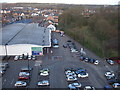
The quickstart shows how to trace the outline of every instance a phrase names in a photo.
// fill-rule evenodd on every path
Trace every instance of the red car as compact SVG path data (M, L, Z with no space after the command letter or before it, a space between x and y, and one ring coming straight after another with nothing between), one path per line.
M110 57L109 59L116 61L119 65L120 63L120 57Z
M29 76L19 76L19 78L17 79L22 80L28 80L29 78Z

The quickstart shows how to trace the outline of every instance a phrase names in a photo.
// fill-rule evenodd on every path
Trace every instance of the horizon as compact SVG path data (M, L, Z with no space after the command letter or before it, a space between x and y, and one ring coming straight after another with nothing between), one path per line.
M55 0L48 0L42 1L36 0L32 1L32 0L31 1L27 0L26 1L22 0L18 0L14 1L15 0L8 1L10 0L3 0L5 1L0 1L0 3L44 3L57 4L69 4L82 5L119 5L120 3L120 1L118 0L105 0L103 3L103 0L95 0L97 1L89 0L83 0L85 1L81 0L74 0L76 1L72 0L68 0L70 1L66 0L62 0L58 1L60 0L53 1Z

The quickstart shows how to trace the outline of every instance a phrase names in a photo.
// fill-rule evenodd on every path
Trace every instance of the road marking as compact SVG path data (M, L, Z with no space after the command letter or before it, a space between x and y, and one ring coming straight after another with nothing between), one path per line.
M5 78L2 84L5 85L3 84L7 81L6 80Z
M35 65L33 66L40 66L42 64L42 60L38 61L35 61Z
M11 83L12 85L14 81L14 80L14 77Z

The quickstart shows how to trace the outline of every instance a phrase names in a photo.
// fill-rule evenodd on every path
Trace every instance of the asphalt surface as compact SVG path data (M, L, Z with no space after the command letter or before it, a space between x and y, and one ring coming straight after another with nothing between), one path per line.
M102 88L106 85L108 84L106 79L104 76L105 71L111 70L116 72L118 69L117 64L116 64L112 66L105 62L106 61L101 59L93 53L91 52L87 49L85 49L86 54L88 54L85 56L101 60L99 65L95 65L81 61L80 61L78 57L75 56L75 53L71 53L69 48L63 48L63 45L66 44L67 40L72 40L76 45L79 51L82 46L73 40L69 37L67 36L61 37L59 33L52 32L52 38L55 38L59 40L59 48L52 48L50 49L54 52L52 53L46 54L43 56L39 56L36 61L30 60L29 63L30 67L34 68L33 69L30 73L31 73L31 79L29 85L25 88L41 88L36 85L38 81L43 79L44 80L46 79L50 81L50 86L46 88L68 88L68 83L66 79L65 73L64 72L64 68L68 67L77 68L85 68L87 71L89 75L89 77L87 78L81 79L83 78L79 78L78 83L79 81L82 85L83 86L87 85L91 85L95 87L96 88ZM10 59L8 61L10 67L9 67L5 73L2 78L2 87L5 88L15 88L14 85L15 83L18 79L18 74L20 71L21 67L22 67L28 66L28 60L22 60L14 61L13 58L15 57L10 57ZM38 75L39 70L43 68L49 68L50 70L50 75L47 77L42 77ZM40 63L40 67L39 65ZM56 58L57 57L59 58Z

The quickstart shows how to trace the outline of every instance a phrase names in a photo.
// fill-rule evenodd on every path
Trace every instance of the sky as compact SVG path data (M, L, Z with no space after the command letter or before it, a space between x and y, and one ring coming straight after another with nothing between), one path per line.
M58 3L71 4L97 4L97 5L101 4L104 5L102 4L111 5L117 5L120 0L0 0L0 3L5 3L3 2L10 3L23 2L27 2L31 3L35 2L36 3Z

